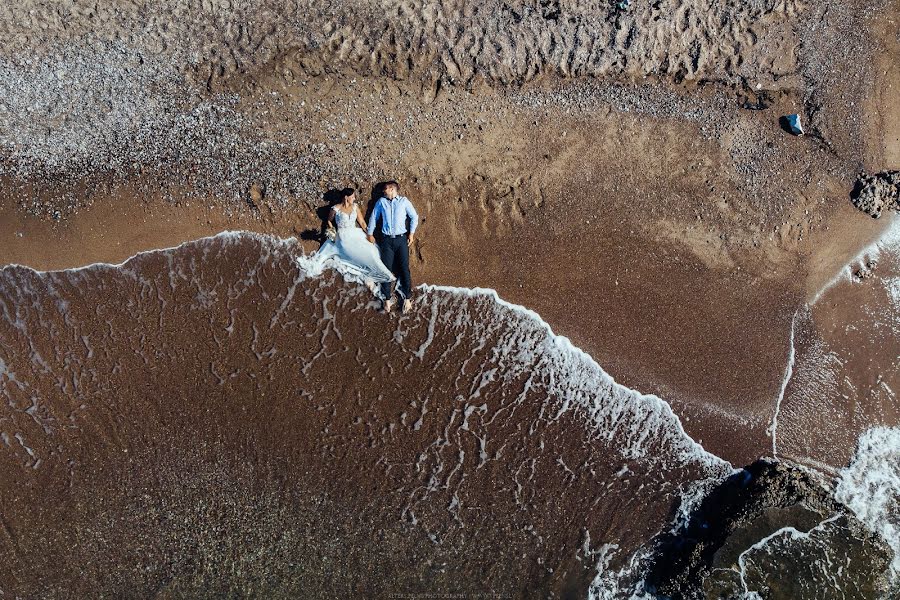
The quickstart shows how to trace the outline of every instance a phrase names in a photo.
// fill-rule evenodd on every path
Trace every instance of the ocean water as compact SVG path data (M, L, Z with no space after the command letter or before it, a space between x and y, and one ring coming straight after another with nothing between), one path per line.
M857 442L872 427L895 427L900 419L900 402L895 391L900 385L900 315L898 311L898 282L900 278L900 219L888 214L889 223L880 237L858 254L810 304L799 309L794 320L794 360L778 411L778 455L836 473L851 461Z
M384 316L367 288L301 256L294 241L243 233L226 233L173 248L140 254L123 263L44 273L13 265L0 270L0 563L0 596L60 598L82 595L128 595L318 597L453 593L507 597L655 597L642 580L658 535L683 527L698 502L736 469L690 438L665 400L618 385L592 358L552 331L536 313L503 301L491 290L420 286L412 314ZM842 586L831 543L819 543L819 534L834 537L844 518L836 513L809 531L783 530L743 552L735 568L748 598L766 586L786 557L815 556L802 597L814 598L822 585ZM896 533L897 456L871 432L840 479L838 496L861 521L883 537Z
M867 431L859 440L853 460L840 474L835 496L849 508L872 530L878 532L894 551L894 558L891 564L891 575L896 593L900 593L900 541L900 427L876 427Z

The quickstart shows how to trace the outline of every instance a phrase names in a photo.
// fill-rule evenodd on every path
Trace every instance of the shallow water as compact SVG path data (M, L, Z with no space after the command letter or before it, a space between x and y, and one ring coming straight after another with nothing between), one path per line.
M557 335L533 312L502 301L492 291L420 286L413 314L382 316L368 290L332 271L307 273L292 240L231 233L133 257L127 263L44 273L13 265L0 271L0 505L2 511L0 591L17 597L69 597L73 594L212 596L224 594L319 597L451 592L526 596L627 597L641 594L642 569L655 536L675 526L710 487L734 470L687 436L666 401L619 386L588 356ZM859 518L890 533L864 509L860 494L843 493Z
M147 593L163 589L186 593L233 588L255 593L336 593L446 590L503 592L585 590L601 555L613 566L624 561L672 518L682 491L694 481L726 474L731 468L688 438L664 401L617 386L591 359L551 332L535 315L503 303L489 292L423 288L414 315L389 318L378 313L368 291L333 274L310 278L297 266L291 241L231 234L135 257L121 266L99 266L47 274L7 266L0 282L3 413L3 478L0 490L7 532L0 547L8 569L0 588L24 595L61 596L68 590ZM336 580L324 577L343 563L354 572Z

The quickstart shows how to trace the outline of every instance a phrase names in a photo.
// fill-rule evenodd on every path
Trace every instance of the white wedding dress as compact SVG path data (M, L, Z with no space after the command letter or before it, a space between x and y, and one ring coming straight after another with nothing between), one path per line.
M379 252L375 244L369 242L363 230L357 226L358 207L354 206L349 216L335 207L335 218L337 234L335 241L327 240L315 254L300 257L298 260L307 272L314 275L319 274L327 267L333 266L343 274L364 283L373 289L377 289L376 284L388 281L395 281L395 277L381 260Z

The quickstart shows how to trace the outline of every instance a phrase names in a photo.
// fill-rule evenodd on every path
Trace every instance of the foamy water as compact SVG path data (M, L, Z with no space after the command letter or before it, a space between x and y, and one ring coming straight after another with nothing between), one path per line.
M896 357L900 327L900 219L891 213L882 217L889 222L878 238L860 251L824 286L808 304L798 309L792 321L789 357L782 386L775 402L775 413L769 431L772 436L774 454L832 473L842 466L858 436L872 425L895 425L900 408L892 385L896 385L897 368ZM836 317L841 322L829 322Z
M41 540L81 530L85 550L99 534L106 542L94 561L108 566L86 589L110 589L106 573L119 573L140 590L137 567L143 559L160 576L184 578L184 570L152 559L170 539L194 540L198 532L179 523L200 523L194 503L238 504L224 513L251 524L258 505L273 506L299 524L320 508L288 505L282 488L241 468L221 466L222 459L287 477L304 496L344 498L323 522L327 527L346 510L358 513L360 525L334 539L364 549L375 532L424 557L421 569L438 559L452 581L476 581L462 557L481 556L505 567L484 581L507 585L528 581L548 591L580 579L586 587L601 571L627 588L636 576L626 567L656 534L672 525L699 482L716 481L733 470L689 437L665 400L618 385L592 358L552 332L536 313L500 300L494 291L420 286L412 315L387 317L378 313L370 291L327 272L308 272L295 260L295 241L232 232L166 250L143 253L123 263L44 273L12 265L0 273L1 393L8 398L0 418L3 469L17 477L0 482L0 503L7 507L53 504L37 522L20 510L6 508L5 519L35 534L17 553L0 550L21 582L0 581L0 590L27 590L52 597L43 578L32 581L28 572L68 573L88 557L43 546ZM295 556L304 546L286 546L272 539L264 543L278 564L320 564ZM169 523L133 555L121 524L139 541L160 517ZM87 477L89 464L101 464L117 484L109 489ZM237 501L224 477L241 477L256 491ZM224 543L240 559L247 530L242 523ZM65 496L35 495L41 489L54 490L66 480L75 482ZM388 552L365 559L378 568L393 568ZM100 520L85 509L101 498L108 516ZM285 574L284 589L299 590L300 580ZM169 501L175 521L158 512ZM24 554L34 555L41 569L23 562ZM423 577L413 565L407 586ZM353 500L357 489L370 489L364 500ZM195 477L211 482L198 488L189 482Z
M835 475L837 500L844 504L872 531L888 542L894 554L890 575L896 594L900 569L900 432L896 425L899 406L894 388L897 384L897 341L900 334L900 217L886 214L889 224L877 240L859 252L814 299L808 310L801 311L795 325L802 340L801 355L794 367L787 401L780 412L787 448L786 457ZM848 466L843 468L841 459L856 441L856 447ZM832 323L835 314L840 315L840 322ZM825 307L814 306L821 301Z
M798 310L792 318L789 341L789 350L787 363L783 379L775 403L775 408L770 426L767 430L768 435L772 437L772 457L777 459L777 440L778 418L787 387L792 377L796 358L795 343L796 327L798 318L800 311Z
M889 543L894 553L894 559L891 565L892 575L896 586L900 571L900 428L875 427L869 430L860 438L854 457L849 466L841 471L835 496L853 511L860 520Z
M101 264L47 274L12 266L0 271L0 393L7 399L0 413L0 467L16 478L0 481L0 506L52 505L39 520L18 509L6 507L4 517L17 529L82 537L83 545L64 553L33 536L16 553L0 545L0 558L11 561L18 585L0 577L0 590L47 591L45 578L29 579L28 572L70 573L88 559L78 548L84 547L105 570L85 590L110 589L106 572L121 573L138 590L164 576L184 580L184 567L154 562L158 552L188 559L205 540L196 536L199 523L228 523L223 555L209 549L208 570L239 557L243 565L222 585L248 585L240 576L260 568L243 554L248 537L262 535L271 563L331 565L340 554L310 557L295 524L322 515L308 530L355 548L371 547L373 534L422 559L407 568L404 591L424 580L443 581L446 590L472 578L472 566L462 555L504 566L483 580L499 586L525 581L548 592L579 579L591 598L650 598L641 577L659 534L680 529L711 487L735 470L689 437L666 400L619 385L588 355L554 332L535 312L503 300L492 290L421 285L412 315L381 316L371 292L303 256L296 258L296 242L235 231L165 250L142 253L119 265ZM886 444L862 441L856 462L844 473L840 499L881 536L895 535L896 452L875 456ZM783 530L743 553L740 570L748 582L762 572L753 567L792 552L818 558L811 579L829 576L829 545L818 534ZM375 553L354 564L367 566L352 580L391 589L385 579L361 579L368 570L395 569L390 553ZM113 487L92 483L90 466L99 464ZM297 592L305 579L283 572L283 589ZM103 519L83 508L103 497ZM132 539L143 539L151 531L153 540L131 555ZM280 518L255 525L261 507ZM146 562L155 576L127 575ZM185 548L165 550L160 544L185 539ZM192 575L196 588L205 590L212 580ZM215 514L195 514L204 503L218 507ZM235 477L249 493L235 497ZM297 491L289 502L281 478ZM51 491L73 481L63 497ZM885 475L871 478L874 461ZM821 529L832 536L830 520Z
M550 392L565 399L556 416L577 405L587 410L597 432L609 441L616 439L622 444L621 449L630 458L646 457L646 443L662 435L677 448L678 458L684 461L697 461L724 474L733 468L728 462L708 452L687 434L679 418L665 401L654 395L643 394L619 384L594 361L592 357L572 344L568 338L554 334L551 327L535 312L522 306L505 301L493 289L452 287L423 284L416 288L429 306L428 337L415 354L421 359L432 341L436 326L460 319L441 301L444 295L462 299L487 300L493 309L486 315L493 326L511 323L532 334L522 338L513 338L495 351L516 359L507 365L503 376L510 382L522 375L524 369L538 362L552 369ZM349 281L363 283L356 273L343 267L339 260L330 260L324 264L317 262L314 255L298 257L298 263L308 276L320 276L327 267L339 272Z
M804 597L813 598L827 589L839 596L853 591L843 588L841 553L835 554L834 539L848 533L842 516L835 513L810 531L801 531L793 527L785 527L761 540L741 554L738 566L746 600L759 599L760 595L748 587L751 577L756 578L755 585L765 587L765 580L759 580L762 568L777 569L787 556L806 556L806 581L802 586ZM654 597L644 587L644 582L623 586L620 582L638 580L643 564L650 557L646 551L633 554L627 563L618 570L608 569L608 563L618 550L615 544L602 546L597 558L598 574L591 588L590 597L599 599L628 597L637 600ZM798 311L793 320L789 340L790 351L770 430L773 456L777 456L778 413L788 384L794 375L795 339L798 317L808 318L808 311ZM464 295L489 295L498 304L509 308L541 325L552 336L550 328L533 311L504 302L491 290L486 290L420 286L423 291L445 290ZM555 345L568 356L559 362L563 365L567 360L582 359L596 368L598 380L606 381L609 377L592 359L562 337L551 337ZM677 530L708 489L706 482L699 482L692 494L686 493L682 495L682 508L671 529ZM878 517L862 514L851 503L847 503L871 530L882 536L893 536L896 532L892 525L884 519L884 510L875 509ZM884 460L881 466L891 483L880 491L871 507L884 506L886 498L897 499L900 491L895 485L896 472L891 470L899 466ZM659 398L637 395L642 402L654 402L665 416L656 417L661 422L668 421L671 432L689 438L667 404ZM872 253L882 251L897 240L887 235L861 255L862 260L871 260ZM818 387L813 382L819 375L801 373L800 377L813 394ZM720 459L709 454L698 444L695 450L698 457L705 457L712 465ZM870 506L870 498L861 493L854 501L863 506ZM621 392L627 397L637 393L623 388ZM845 494L839 500L846 503L850 497ZM899 557L900 549L892 545ZM334 267L340 270L340 265L335 262ZM750 574L751 563L755 570Z

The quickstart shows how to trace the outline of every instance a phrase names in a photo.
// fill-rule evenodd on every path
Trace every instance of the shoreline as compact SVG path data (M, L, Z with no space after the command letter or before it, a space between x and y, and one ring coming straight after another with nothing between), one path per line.
M604 319L585 329L577 314L565 309L542 292L561 282L541 279L529 281L527 272L502 272L475 246L461 246L441 234L440 216L430 201L423 212L423 231L418 237L418 251L411 256L414 282L429 281L432 285L495 289L501 298L536 311L555 333L570 340L574 346L582 349L621 385L666 399L692 437L719 457L741 465L771 453L771 422L785 367L777 357L782 350L779 336L765 332L769 325L747 330L745 323L752 317L740 303L733 303L736 319L729 324L727 314L717 316L720 343L731 345L729 330L770 344L774 351L754 351L760 372L771 380L771 393L762 393L756 406L727 400L726 389L719 375L712 375L707 385L695 378L706 368L700 362L675 379L660 370L658 342L640 348L648 338L623 338L604 331L604 324L619 322L627 328L647 318L635 311L629 286L640 284L644 290L661 289L663 282L655 272L660 265L643 261L640 240L629 241L612 235L611 285L581 284L578 278L564 285L592 291L593 299L577 299L621 314L623 321ZM84 262L118 264L141 252L171 248L190 241L234 230L295 239L298 247L308 254L319 247L315 241L300 239L304 232L318 229L318 217L305 203L295 213L284 210L246 210L228 217L200 202L171 203L150 200L122 211L129 198L120 196L117 201L101 200L58 224L18 214L18 219L10 218L8 207L0 229L0 238L8 240L1 256L41 272L85 266ZM505 255L519 255L518 263L527 265L529 249L517 242L506 248L484 240ZM655 307L654 327L661 331L680 326ZM802 298L792 291L783 302L785 318L792 316ZM684 268L675 263L670 266L684 285L692 278L693 267ZM696 334L680 339L667 338L666 344L685 348L695 345ZM715 392L717 400L707 400L696 392L698 383ZM747 280L739 286L751 290L755 280L736 273L730 276ZM443 255L456 261L433 259L436 246L445 248ZM702 274L696 283L707 289L707 274ZM716 354L728 356L735 350L716 350ZM622 280L621 260L630 279ZM780 286L776 280L765 285L774 290ZM847 256L856 257L860 251L853 248ZM742 430L741 436L735 437L733 431ZM462 221L454 229L466 228ZM746 385L737 380L738 389Z
M667 402L615 384L595 359L555 333L535 311L508 304L492 291L430 288L429 299L438 308L396 318L380 316L365 287L347 284L337 271L310 277L297 262L292 241L241 231L136 256L132 268L92 264L89 277L79 272L23 273L21 266L1 270L5 302L25 298L22 325L3 329L20 348L8 366L10 380L28 382L29 389L12 388L16 405L38 392L44 399L37 414L11 410L18 445L2 455L35 485L14 485L9 492L27 499L13 506L50 505L39 516L11 508L10 521L33 531L80 531L97 520L85 500L100 495L106 500L99 531L122 541L94 554L130 577L146 564L184 576L191 566L166 560L172 552L158 541L204 538L203 523L239 523L257 532L260 510L286 518L266 523L277 538L307 512L296 497L323 485L339 500L309 511L335 539L359 547L372 531L420 536L422 548L441 555L464 547L494 555L509 535L518 543L503 559L548 589L588 589L592 575L639 586L646 573L630 573L626 566L659 537L693 539L692 528L708 528L707 517L735 500L737 509L713 518L707 544L716 549L731 538L751 550L761 547L727 524L733 519L762 541L782 527L803 526L811 512L802 503L808 497L820 519L845 514L826 491L789 464L735 469L692 440ZM863 558L886 560L876 539L856 525L852 539L868 545L850 554L864 577L881 571ZM177 374L159 379L166 392L147 395L142 378L151 356ZM78 414L55 432L40 425L73 401ZM52 554L58 572L82 565L83 544L74 553ZM75 364L72 394L56 393L57 370ZM866 506L866 486L842 483L856 511ZM619 546L611 564L582 560L610 543ZM276 543L267 562L283 568L298 563ZM229 548L242 549L255 538L227 526ZM655 580L678 552L653 553ZM872 530L883 531L886 515L858 515ZM37 363L26 356L36 339L39 351L58 349ZM218 503L212 513L195 514L197 497ZM394 552L370 554L368 564L391 562ZM96 376L109 370L119 381L109 388ZM104 569L83 579L91 585L104 585ZM101 460L105 467L99 476L81 477ZM537 536L506 523L530 522ZM369 586L384 585L377 575L361 574ZM446 558L450 572L472 568ZM759 470L783 473L774 480L757 477ZM838 530L835 549L843 549L847 538ZM412 576L434 584L427 569ZM43 339L46 330L58 330L62 337ZM335 401L335 372L343 389ZM323 537L318 533L309 539L315 550ZM16 567L35 566L14 556ZM559 528L559 514L574 526ZM178 549L190 557L197 546ZM63 493L58 504L48 490ZM345 518L363 512L360 522Z
M291 244L273 238L236 234L137 257L128 269L100 268L40 276L14 268L1 271L4 302L36 294L52 301L27 304L22 326L2 328L16 349L8 369L30 388L11 390L16 406L36 392L42 397L37 417L13 409L3 431L22 433L0 458L34 485L0 485L2 493L27 498L14 506L33 507L32 494L49 505L36 521L12 508L4 517L28 531L82 531L97 520L85 498L103 497L110 533L132 541L103 545L98 560L190 572L190 565L165 563L165 541L198 535L194 520L166 519L175 510L194 515L195 497L213 495L239 511L240 522L256 532L259 494L296 525L297 493L324 487L338 511L312 510L310 514L339 529L348 525L342 511L363 515L331 538L357 547L382 530L421 538L424 557L436 553L454 574L471 566L466 553L455 563L451 555L461 547L496 557L505 547L516 570L498 569L501 582L536 577L536 585L556 590L575 581L585 590L595 565L578 558L588 531L596 546L609 541L620 545L618 563L669 523L683 484L732 470L684 435L665 402L614 385L590 356L574 350L533 315L497 302L493 294L434 291L427 294L436 311L420 306L417 316L381 318L364 286L347 285L336 272L308 278L298 264ZM26 355L51 318L63 338L37 341L46 369ZM58 393L53 373L78 361L72 393ZM150 370L168 364L155 392L148 393L140 376L151 356ZM40 424L73 403L73 419L45 431ZM249 538L232 526L226 534L237 549ZM140 547L146 531L157 553L120 551ZM369 561L393 565L393 551L370 554ZM270 552L268 564L284 567L297 561ZM216 504L215 516L201 514L201 522L235 515ZM572 529L557 527L560 512L580 524ZM644 519L631 523L629 505L642 506ZM96 375L111 372L117 383L108 389ZM365 571L359 576L375 587L383 583ZM84 544L60 558L80 557ZM210 472L219 478L189 485ZM322 536L309 536L313 554ZM92 466L102 462L103 472L91 477ZM520 527L526 518L538 535ZM233 475L242 476L236 489L229 484ZM640 495L648 484L660 493ZM308 550L288 543L294 554ZM27 539L39 549L42 537ZM159 533L158 518L170 526ZM496 526L500 519L520 526ZM285 528L276 523L277 541ZM244 503L230 500L235 490Z

